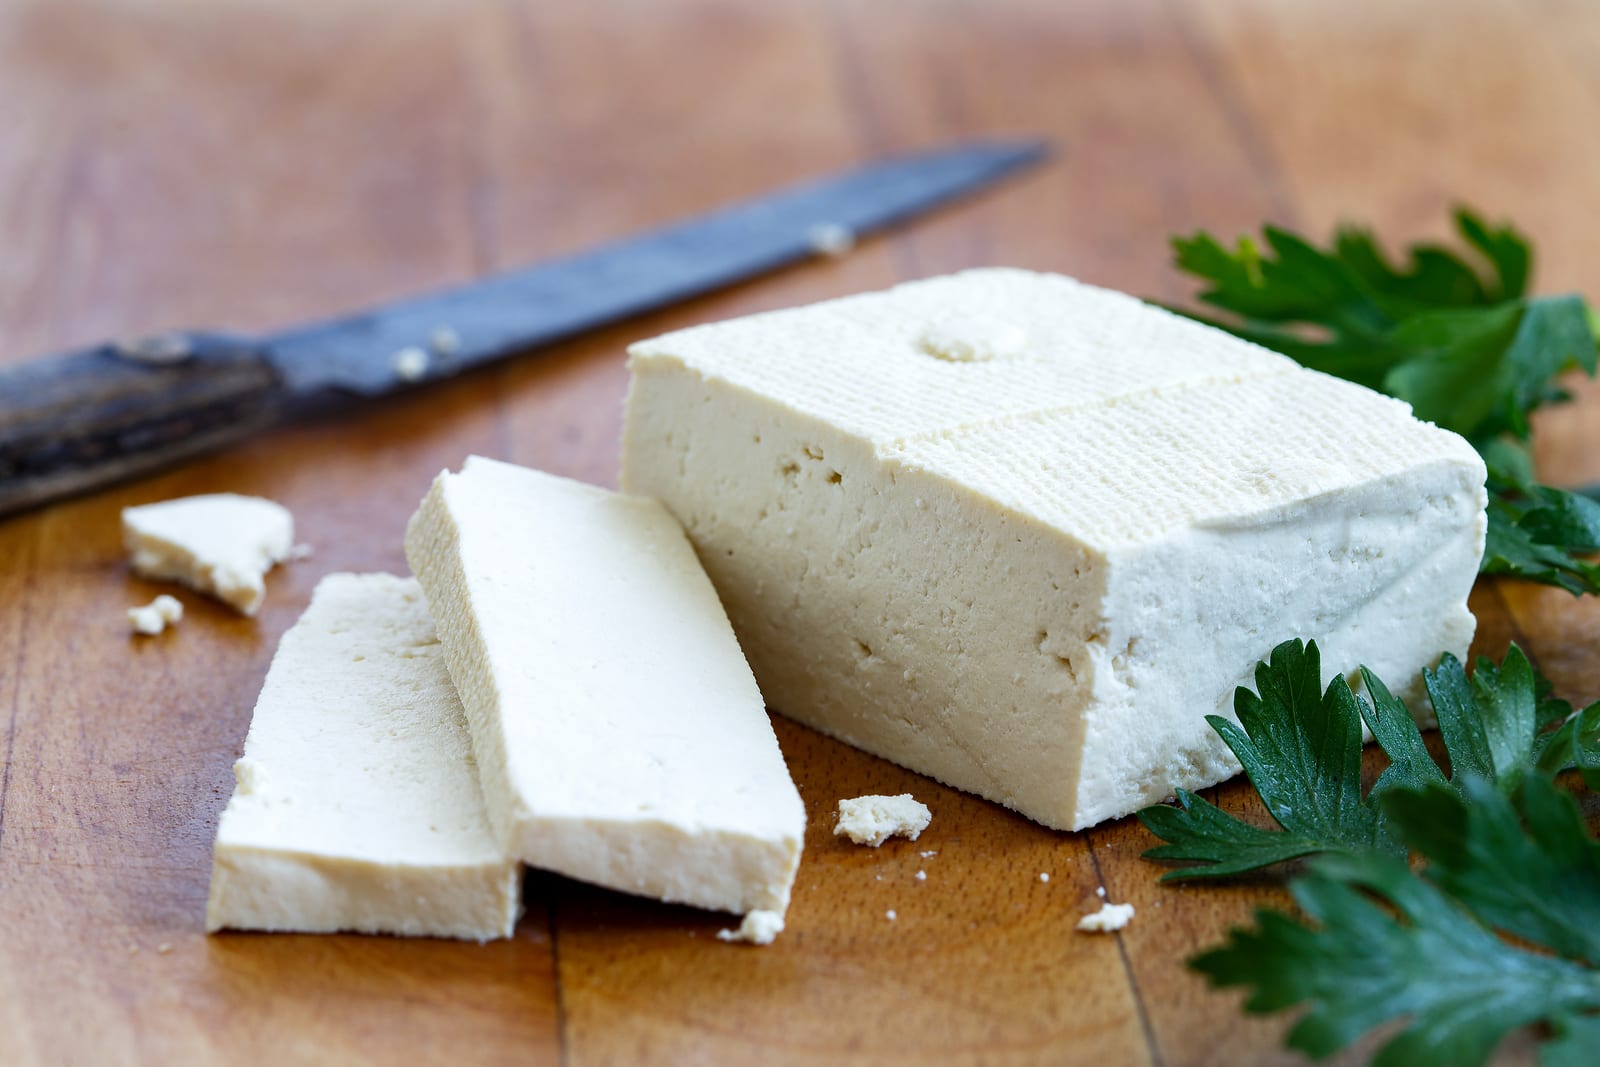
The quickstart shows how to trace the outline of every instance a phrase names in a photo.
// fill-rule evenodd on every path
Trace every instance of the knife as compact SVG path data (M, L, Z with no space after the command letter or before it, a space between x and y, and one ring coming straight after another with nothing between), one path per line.
M230 444L308 407L344 398L376 397L410 388L770 271L814 255L842 251L859 235L878 231L1043 160L1047 149L1041 142L986 142L891 159L784 190L585 252L457 287L262 336L202 331L180 331L99 346L0 369L0 515L128 478Z

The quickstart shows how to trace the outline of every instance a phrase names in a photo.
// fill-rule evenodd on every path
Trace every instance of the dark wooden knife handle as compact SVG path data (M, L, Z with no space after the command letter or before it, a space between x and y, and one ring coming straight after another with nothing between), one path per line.
M17 511L59 496L80 492L152 470L240 439L281 418L288 398L283 380L264 353L247 339L223 334L165 334L129 343L110 344L0 369L0 514Z

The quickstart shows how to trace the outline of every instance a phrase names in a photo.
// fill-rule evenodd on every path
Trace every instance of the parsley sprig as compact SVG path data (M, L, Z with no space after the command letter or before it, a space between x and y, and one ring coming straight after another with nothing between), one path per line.
M1370 231L1346 225L1324 249L1286 230L1267 226L1261 243L1243 236L1230 249L1205 232L1173 239L1177 266L1206 283L1199 300L1232 316L1225 321L1193 316L1287 355L1308 367L1353 381L1409 402L1417 415L1462 435L1483 453L1490 472L1489 534L1481 570L1559 586L1575 594L1600 593L1600 568L1578 557L1600 549L1600 505L1581 495L1535 483L1528 452L1529 416L1540 407L1569 399L1556 378L1575 367L1595 375L1600 321L1578 295L1527 296L1533 258L1529 241L1511 227L1493 227L1471 211L1459 210L1454 221L1467 253L1432 244L1413 245L1403 266L1393 266Z
M1250 988L1247 1010L1266 1013L1306 1004L1309 1009L1290 1033L1289 1044L1318 1058L1343 1048L1371 1029L1402 1019L1404 1024L1373 1061L1379 1065L1481 1065L1506 1034L1525 1025L1546 1024L1550 1036L1542 1057L1548 1067L1584 1062L1600 1032L1600 846L1588 833L1576 803L1554 783L1557 774L1575 767L1590 786L1600 787L1600 701L1580 711L1551 696L1551 688L1514 645L1500 664L1481 658L1472 676L1450 655L1424 677L1448 759L1448 769L1432 756L1406 706L1363 668L1364 697L1339 676L1323 690L1318 647L1292 640L1277 647L1256 672L1257 692L1237 691L1238 725L1216 715L1208 719L1238 758L1279 829L1249 825L1191 793L1179 792L1177 807L1149 807L1138 816L1165 844L1145 853L1151 858L1196 864L1169 872L1165 879L1226 877L1309 856L1315 858L1289 888L1310 922L1268 909L1257 912L1255 929L1233 931L1228 941L1190 961L1216 985ZM1363 722L1391 761L1365 796L1360 790Z
M1600 904L1600 862L1571 798L1541 779L1525 783L1516 802L1476 778L1467 778L1463 793L1439 786L1393 796L1396 827L1426 855L1433 847L1461 864L1451 868L1436 860L1418 875L1402 860L1386 856L1326 857L1292 885L1292 894L1315 927L1268 909L1258 912L1256 930L1234 930L1227 943L1195 958L1191 964L1216 985L1251 988L1246 1010L1263 1014L1305 1003L1310 1008L1291 1030L1287 1043L1318 1059L1343 1048L1371 1029L1400 1018L1407 1022L1373 1059L1374 1067L1473 1066L1484 1063L1507 1034L1529 1024L1548 1023L1559 1037L1544 1047L1543 1064L1590 1063L1600 1018L1600 972L1586 955L1595 939L1582 914ZM1563 881L1535 884L1530 873L1506 870L1505 863L1533 859L1540 873ZM1449 834L1464 831L1479 847L1464 856L1450 852ZM1517 911L1535 890L1557 905L1540 913ZM1446 828L1427 827L1428 819L1441 819Z
M1145 826L1168 843L1146 852L1148 858L1197 863L1168 872L1165 881L1229 877L1289 860L1327 853L1404 855L1405 847L1392 828L1381 801L1390 792L1453 782L1431 755L1410 712L1371 671L1360 670L1370 701L1337 677L1324 691L1317 644L1292 641L1279 645L1256 671L1257 694L1241 687L1234 698L1238 724L1217 715L1207 719L1234 754L1280 829L1267 830L1242 821L1187 790L1177 790L1177 807L1155 806L1138 813ZM1448 653L1424 678L1454 774L1471 773L1510 790L1532 771L1547 776L1591 762L1600 781L1600 702L1575 716L1569 704L1551 697L1549 684L1537 675L1521 650L1513 646L1500 666L1482 658L1470 680L1460 662ZM1366 797L1361 794L1361 758L1363 722L1391 761Z

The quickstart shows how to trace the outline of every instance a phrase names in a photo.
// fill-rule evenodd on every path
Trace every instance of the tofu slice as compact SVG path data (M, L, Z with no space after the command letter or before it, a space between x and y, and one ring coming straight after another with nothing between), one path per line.
M171 580L213 596L246 615L255 616L264 598L264 576L272 567L290 557L293 543L293 520L290 511L271 500L235 494L209 494L171 500L123 509L122 518L124 541L134 572L150 579Z
M1364 663L1411 697L1420 671L1445 650L1464 655L1475 626L1466 604L1484 542L1484 465L1465 440L1412 418L1405 405L1121 295L1055 276L985 269L810 307L683 331L633 346L622 467L624 489L660 498L686 528L726 607L767 699L776 710L897 763L999 802L1051 827L1078 829L1231 776L1239 767L1203 718L1232 714L1232 694L1276 642L1295 635L1318 640L1329 677Z
M267 675L235 774L237 788L220 817L206 919L207 930L234 929L311 932L352 931L481 940L509 937L520 910L520 865L506 855L489 828L464 719L422 594L415 581L383 574L333 574L321 580L303 617L284 635Z
M784 912L800 856L805 817L754 680L711 584L677 522L656 501L624 495L512 465L471 456L459 474L441 473L408 526L405 552L427 595L470 726L491 821L510 854L530 864L612 889L718 910Z

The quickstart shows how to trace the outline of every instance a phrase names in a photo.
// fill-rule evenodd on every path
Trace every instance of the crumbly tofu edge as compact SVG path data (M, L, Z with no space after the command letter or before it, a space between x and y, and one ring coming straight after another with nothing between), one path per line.
M215 851L206 915L207 933L229 929L274 932L324 933L347 932L434 937L484 942L512 936L520 910L521 864L507 863L439 867L377 863L303 852L219 844Z

